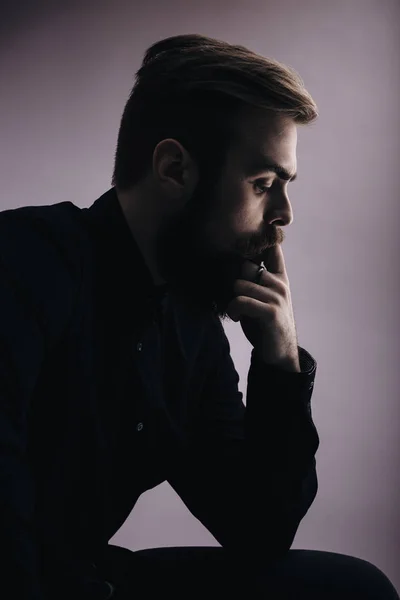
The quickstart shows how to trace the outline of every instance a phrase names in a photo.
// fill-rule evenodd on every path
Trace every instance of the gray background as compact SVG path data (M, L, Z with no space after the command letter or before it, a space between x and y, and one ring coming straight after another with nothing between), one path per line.
M299 180L290 188L295 223L287 229L284 248L300 343L318 360L318 370L313 396L313 415L322 441L317 455L320 487L317 498L301 524L293 548L312 548L349 554L369 560L382 569L400 590L400 457L399 280L399 87L400 3L395 0L346 0L210 1L82 2L17 3L2 12L0 27L1 110L0 115L0 210L27 205L51 204L68 200L85 208L110 187L111 170L120 117L145 49L156 40L180 33L200 33L243 45L297 68L320 108L318 123L299 131L298 158ZM209 545L217 542L191 515L166 483L142 496L133 512L111 541L131 549L172 545ZM225 324L244 393L251 349L238 323Z

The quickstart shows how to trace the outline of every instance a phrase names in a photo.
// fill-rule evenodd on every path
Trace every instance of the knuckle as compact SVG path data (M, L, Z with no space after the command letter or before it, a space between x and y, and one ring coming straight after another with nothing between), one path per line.
M274 305L268 305L266 311L267 316L269 317L270 321L275 321L278 313L278 308Z
M287 298L289 294L289 290L288 286L285 282L281 281L279 281L278 288L280 295L284 297L285 298Z

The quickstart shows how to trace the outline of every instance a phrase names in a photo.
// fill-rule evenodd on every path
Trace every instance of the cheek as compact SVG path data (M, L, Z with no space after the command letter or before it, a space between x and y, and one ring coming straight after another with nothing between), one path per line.
M238 206L236 212L232 215L231 226L236 235L251 235L262 228L263 218L263 212L261 202L257 200L257 198L249 200L248 198L245 198L240 206Z
M222 215L218 214L214 214L210 221L207 224L204 230L204 242L208 248L215 249L219 251L229 249L231 241L231 229L226 217L221 218Z
M263 207L264 203L264 196L256 195L250 183L240 180L237 184L236 188L232 196L232 210L235 214L236 219L246 227L253 229L254 224L262 218Z
M211 241L219 247L229 249L236 243L237 239L243 236L254 234L255 231L259 230L263 219L262 200L251 193L251 186L244 182L237 181L230 185L221 186L218 191L218 195L214 199L214 205L207 220L207 224L205 230L205 239Z

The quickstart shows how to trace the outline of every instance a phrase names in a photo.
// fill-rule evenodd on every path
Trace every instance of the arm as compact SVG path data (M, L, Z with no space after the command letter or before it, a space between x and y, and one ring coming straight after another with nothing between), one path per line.
M215 537L223 547L265 560L278 558L290 548L301 520L311 505L317 493L317 480L314 456L319 444L319 438L312 420L309 402L317 363L304 350L300 349L301 366L308 368L308 372L290 372L262 363L253 352L248 378L247 405L245 409L238 387L239 378L230 355L230 345L219 319L213 346L218 350L213 370L206 382L202 395L200 414L196 420L197 425L189 447L168 480L190 510Z
M65 268L54 246L29 222L18 218L19 211L8 211L0 214L0 555L0 583L9 600L41 600L43 596L40 579L40 562L34 532L35 486L34 475L30 470L26 456L29 434L29 419L30 403L36 383L45 359L47 346L50 342L50 332L62 331L60 316L70 303L69 292L64 284L68 281Z

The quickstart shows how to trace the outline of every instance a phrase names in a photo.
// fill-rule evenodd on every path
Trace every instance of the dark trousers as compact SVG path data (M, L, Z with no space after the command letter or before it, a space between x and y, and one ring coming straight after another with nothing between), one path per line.
M259 567L253 570L243 566L245 562L238 562L230 557L225 550L219 547L178 547L143 550L134 552L116 545L109 545L105 559L97 568L98 574L115 585L115 590L111 600L179 599L222 599L239 598L243 600L258 598L271 600L399 600L398 594L385 574L368 561L338 553L309 550L290 550L284 558L265 568Z

